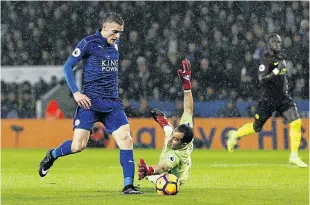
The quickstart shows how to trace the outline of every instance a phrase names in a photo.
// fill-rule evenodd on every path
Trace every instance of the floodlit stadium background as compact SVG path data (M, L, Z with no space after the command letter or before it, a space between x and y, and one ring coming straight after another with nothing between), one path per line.
M59 2L53 1L23 2L1 1L1 110L2 200L3 204L141 204L161 203L178 204L186 201L190 204L309 204L309 170L292 169L287 163L289 152L288 128L277 113L267 122L262 131L254 136L242 139L235 153L227 154L225 148L226 134L230 129L238 127L252 119L256 109L259 90L257 75L259 60L267 35L273 32L281 34L283 51L287 58L287 67L291 85L290 89L302 118L301 156L307 163L309 144L309 2L175 2L78 2ZM145 195L138 198L121 198L118 192L121 188L121 172L116 145L100 123L95 126L87 148L83 153L59 160L47 178L39 179L36 169L47 148L55 147L72 136L72 119L76 105L64 80L62 66L71 54L79 40L94 33L99 26L102 15L108 11L121 12L125 21L125 31L121 38L119 73L119 91L129 118L136 150L135 161L144 156L151 164L157 162L164 134L150 116L149 109L158 107L167 114L172 124L177 124L182 112L183 92L175 71L181 66L181 60L186 56L193 64L192 92L195 100L195 147L191 180L177 196L172 198L157 198L152 185L146 182L139 182ZM82 63L75 68L76 81L81 87L82 75Z

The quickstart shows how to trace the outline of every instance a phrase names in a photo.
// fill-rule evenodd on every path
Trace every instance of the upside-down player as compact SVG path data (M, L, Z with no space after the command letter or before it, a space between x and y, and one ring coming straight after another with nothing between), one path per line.
M139 170L139 181L145 177L151 182L155 183L158 177L163 173L168 172L176 175L179 179L181 186L188 179L191 166L191 153L193 149L193 119L193 99L191 91L191 66L190 62L185 58L182 62L183 70L178 69L178 74L180 79L183 84L184 92L184 110L183 114L181 118L180 125L174 128L170 125L164 113L157 109L154 109L151 111L154 118L163 129L165 133L165 137L164 146L161 154L160 159L158 164L152 166L148 166L142 157L138 166Z
M237 131L233 130L228 133L227 147L229 151L233 151L238 139L240 138L260 131L265 123L272 115L273 111L279 111L289 124L290 128L289 137L290 135L291 155L290 153L289 163L296 165L299 167L307 167L307 165L299 158L298 153L301 137L301 120L298 113L296 105L288 92L288 83L285 56L281 52L281 39L279 35L275 34L271 34L267 40L269 50L263 53L261 59L261 63L259 67L259 80L261 84L261 89L260 98L257 110L257 114L255 114L255 121L245 124L240 128Z

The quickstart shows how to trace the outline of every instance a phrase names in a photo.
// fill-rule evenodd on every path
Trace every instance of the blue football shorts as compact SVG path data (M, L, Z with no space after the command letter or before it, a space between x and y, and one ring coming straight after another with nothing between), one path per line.
M92 105L90 109L85 109L78 106L76 110L73 122L73 127L87 130L91 131L95 122L102 122L105 126L105 127L109 134L112 134L116 130L123 125L128 124L128 120L123 107L122 103L120 99L101 99L97 100L91 100Z

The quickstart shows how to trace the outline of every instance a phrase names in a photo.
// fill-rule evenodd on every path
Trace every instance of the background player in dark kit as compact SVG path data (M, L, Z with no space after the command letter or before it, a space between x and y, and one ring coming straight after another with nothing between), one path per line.
M227 147L229 151L233 151L238 139L240 138L260 131L265 123L272 115L273 111L279 112L286 120L290 127L290 133L289 131L291 152L289 160L289 163L304 168L308 166L297 156L301 138L301 120L298 113L296 105L293 100L288 91L288 79L285 59L287 58L281 53L281 37L276 34L272 34L267 38L268 50L264 52L261 58L261 63L259 67L259 80L261 84L260 98L254 122L244 124L238 131L233 130L228 133Z

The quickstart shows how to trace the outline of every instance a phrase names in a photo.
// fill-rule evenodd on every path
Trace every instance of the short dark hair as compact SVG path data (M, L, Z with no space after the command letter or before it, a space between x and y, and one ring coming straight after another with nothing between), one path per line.
M124 21L121 15L117 13L113 12L107 12L109 13L105 13L103 17L102 24L107 23L115 22L116 23L120 25L123 25L124 23Z
M185 124L183 124L179 125L177 128L176 126L176 131L181 132L185 135L184 136L181 141L183 143L188 143L192 141L193 137L193 131L191 127L189 125Z

